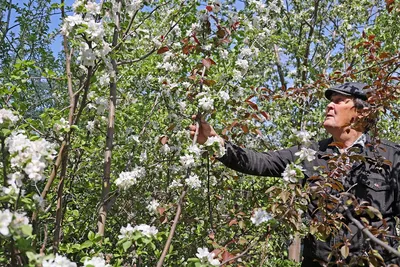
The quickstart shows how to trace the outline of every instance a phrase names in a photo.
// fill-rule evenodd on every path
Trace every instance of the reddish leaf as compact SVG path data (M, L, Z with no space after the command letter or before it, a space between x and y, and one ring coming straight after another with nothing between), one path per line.
M261 122L263 121L260 117L253 113L252 116L253 118Z
M372 34L368 36L369 41L373 41L375 39L375 35Z
M206 86L211 86L217 83L215 82L217 81L211 80L203 80L203 84L208 85Z
M259 112L262 114L260 115L264 115L263 116L266 120L270 120L270 118L269 114L264 111Z
M202 63L207 69L211 67L211 65L215 65L216 63L210 58L204 58L206 59L202 59Z
M159 218L161 224L164 224L168 222L167 217L168 216L161 216L160 219Z
M394 0L386 0L386 8L390 14L391 10L392 12L394 2L396 1Z
M236 121L232 122L232 124L227 128L230 130L238 124L238 121Z
M162 54L170 50L169 49L167 46L163 46L165 47L160 47L162 48L158 49L157 54Z
M164 215L162 214L164 213L166 209L162 207L157 207L157 211L158 211L160 215Z
M256 95L251 95L247 98L246 98L245 102L246 102L254 97Z
M185 45L188 44L189 40L189 38L185 38L180 41L183 42Z
M246 100L246 104L247 102L253 109L258 111L258 107L257 104L256 104L253 102L249 100Z
M183 45L182 52L187 55L188 53L189 55L190 49L190 45L185 45L184 47Z
M279 95L274 95L273 98L273 100L279 99L283 97Z
M247 125L241 125L241 127L244 133L249 133L249 130Z
M229 223L229 226L236 225L238 223L236 219L232 219Z
M330 146L335 146L339 148L340 149L344 149L345 148L344 143L340 142L333 142L328 145Z
M224 251L222 255L222 259L225 263L225 261L229 261L230 259L234 258L234 255L233 255L227 251Z
M207 5L206 8L207 11L210 12L211 12L213 8L212 7L212 6Z

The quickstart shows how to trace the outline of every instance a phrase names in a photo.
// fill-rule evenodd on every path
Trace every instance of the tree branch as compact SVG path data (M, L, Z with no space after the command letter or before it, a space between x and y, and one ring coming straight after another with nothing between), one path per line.
M357 227L358 229L362 231L364 235L365 235L369 238L375 243L379 245L391 253L397 256L398 257L400 257L400 252L395 249L372 234L361 222L354 218L350 210L344 205L343 205L346 215Z

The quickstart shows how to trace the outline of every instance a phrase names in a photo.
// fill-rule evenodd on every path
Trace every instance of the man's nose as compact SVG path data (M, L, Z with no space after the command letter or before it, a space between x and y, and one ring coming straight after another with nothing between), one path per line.
M328 103L327 107L326 105L326 110L330 110L333 109L335 104L333 103L335 102L330 101L332 102Z

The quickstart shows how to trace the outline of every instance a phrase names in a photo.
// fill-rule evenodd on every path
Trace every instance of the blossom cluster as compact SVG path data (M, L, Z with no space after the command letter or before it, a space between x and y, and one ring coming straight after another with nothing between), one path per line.
M203 247L204 248L198 248L197 251L196 256L200 259L203 264L207 264L208 263L214 266L218 266L220 265L220 261L218 259L214 259L215 255L214 253L210 253L207 248Z
M87 67L95 65L96 58L103 58L111 52L111 45L105 41L106 29L105 25L107 25L104 20L99 20L99 15L101 15L102 5L93 1L88 1L76 0L73 6L75 12L73 15L65 17L61 30L62 34L68 36L73 31L78 29L83 32L86 36L81 39L79 58L82 65ZM113 70L110 61L105 60L109 70ZM117 4L115 1L111 1L113 5L113 9L117 8ZM114 10L108 15L116 14ZM87 41L92 41L90 47ZM113 19L111 16L109 19ZM112 72L110 76L113 76Z
M121 172L119 176L115 181L115 184L121 189L125 190L136 184L138 179L142 178L146 175L146 171L144 167L137 166L139 167L135 167L132 171L128 172Z
M53 159L56 152L53 145L49 142L43 139L39 139L34 141L29 140L27 136L20 132L14 133L13 132L11 136L7 138L5 142L11 155L11 166L14 168L24 172L28 178L36 182L42 180L44 177L44 171L48 162ZM17 180L21 179L22 174L21 172L16 172L8 177L11 179Z
M305 171L302 167L302 166L292 163L287 165L283 173L282 174L283 180L289 183L297 183L299 179L304 177L303 171Z
M148 237L150 237L155 235L159 232L158 231L156 228L156 227L145 224L141 224L134 227L133 228L129 222L126 227L121 227L120 232L122 234L117 237L120 239L127 238L131 237L134 233L134 232L138 231L142 234Z
M93 267L111 267L111 265L106 263L106 261L101 257L93 257L93 258L85 260L84 263L84 267Z
M221 157L225 155L226 151L225 147L224 146L221 142L221 138L217 136L212 136L214 137L208 137L207 141L204 144L205 146L210 147L216 148L215 151L213 151L217 157Z
M149 212L155 213L157 210L157 209L160 205L160 204L156 199L152 199L146 208L150 211Z
M0 210L0 234L4 236L9 236L11 232L10 233L10 229L13 229L15 233L21 234L22 232L21 228L27 225L31 225L29 224L29 220L26 216L25 213L13 212L7 209L3 210Z
M63 256L56 254L55 258L51 259L44 260L42 263L42 267L77 267L77 264L73 262L72 262L67 258Z
M2 124L7 121L11 122L13 124L19 120L19 117L13 114L12 111L5 109L0 109L0 124Z
M58 123L55 123L53 127L54 130L58 132L62 131L69 132L70 128L69 122L63 118L61 118Z
M191 175L187 178L185 180L186 184L191 188L193 189L200 188L201 186L201 182L198 176L199 175L193 174Z
M257 226L264 222L266 222L273 218L272 217L270 214L263 210L263 209L260 208L255 210L251 218L252 223L256 225Z

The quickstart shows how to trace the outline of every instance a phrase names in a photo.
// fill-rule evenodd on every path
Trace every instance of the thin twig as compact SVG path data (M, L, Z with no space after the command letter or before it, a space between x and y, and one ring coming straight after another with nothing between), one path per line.
M400 252L395 249L372 234L365 226L361 224L361 222L354 218L350 210L345 206L343 206L347 216L357 227L360 230L369 238L375 243L379 245L391 253L395 255L400 258Z
M184 187L178 202L177 205L177 209L173 223L167 240L162 253L159 260L157 264L157 267L162 267L163 263L168 252L179 220L182 211L182 207L184 199L187 193L188 187L187 183ZM197 142L201 120L200 112L198 112L198 115L196 119L196 129L194 137L192 143L194 146ZM206 68L205 66L203 67L202 76L200 82L200 91L202 91L203 85L203 80L205 73ZM187 179L190 176L191 172L191 168L189 167L188 166L186 175Z

